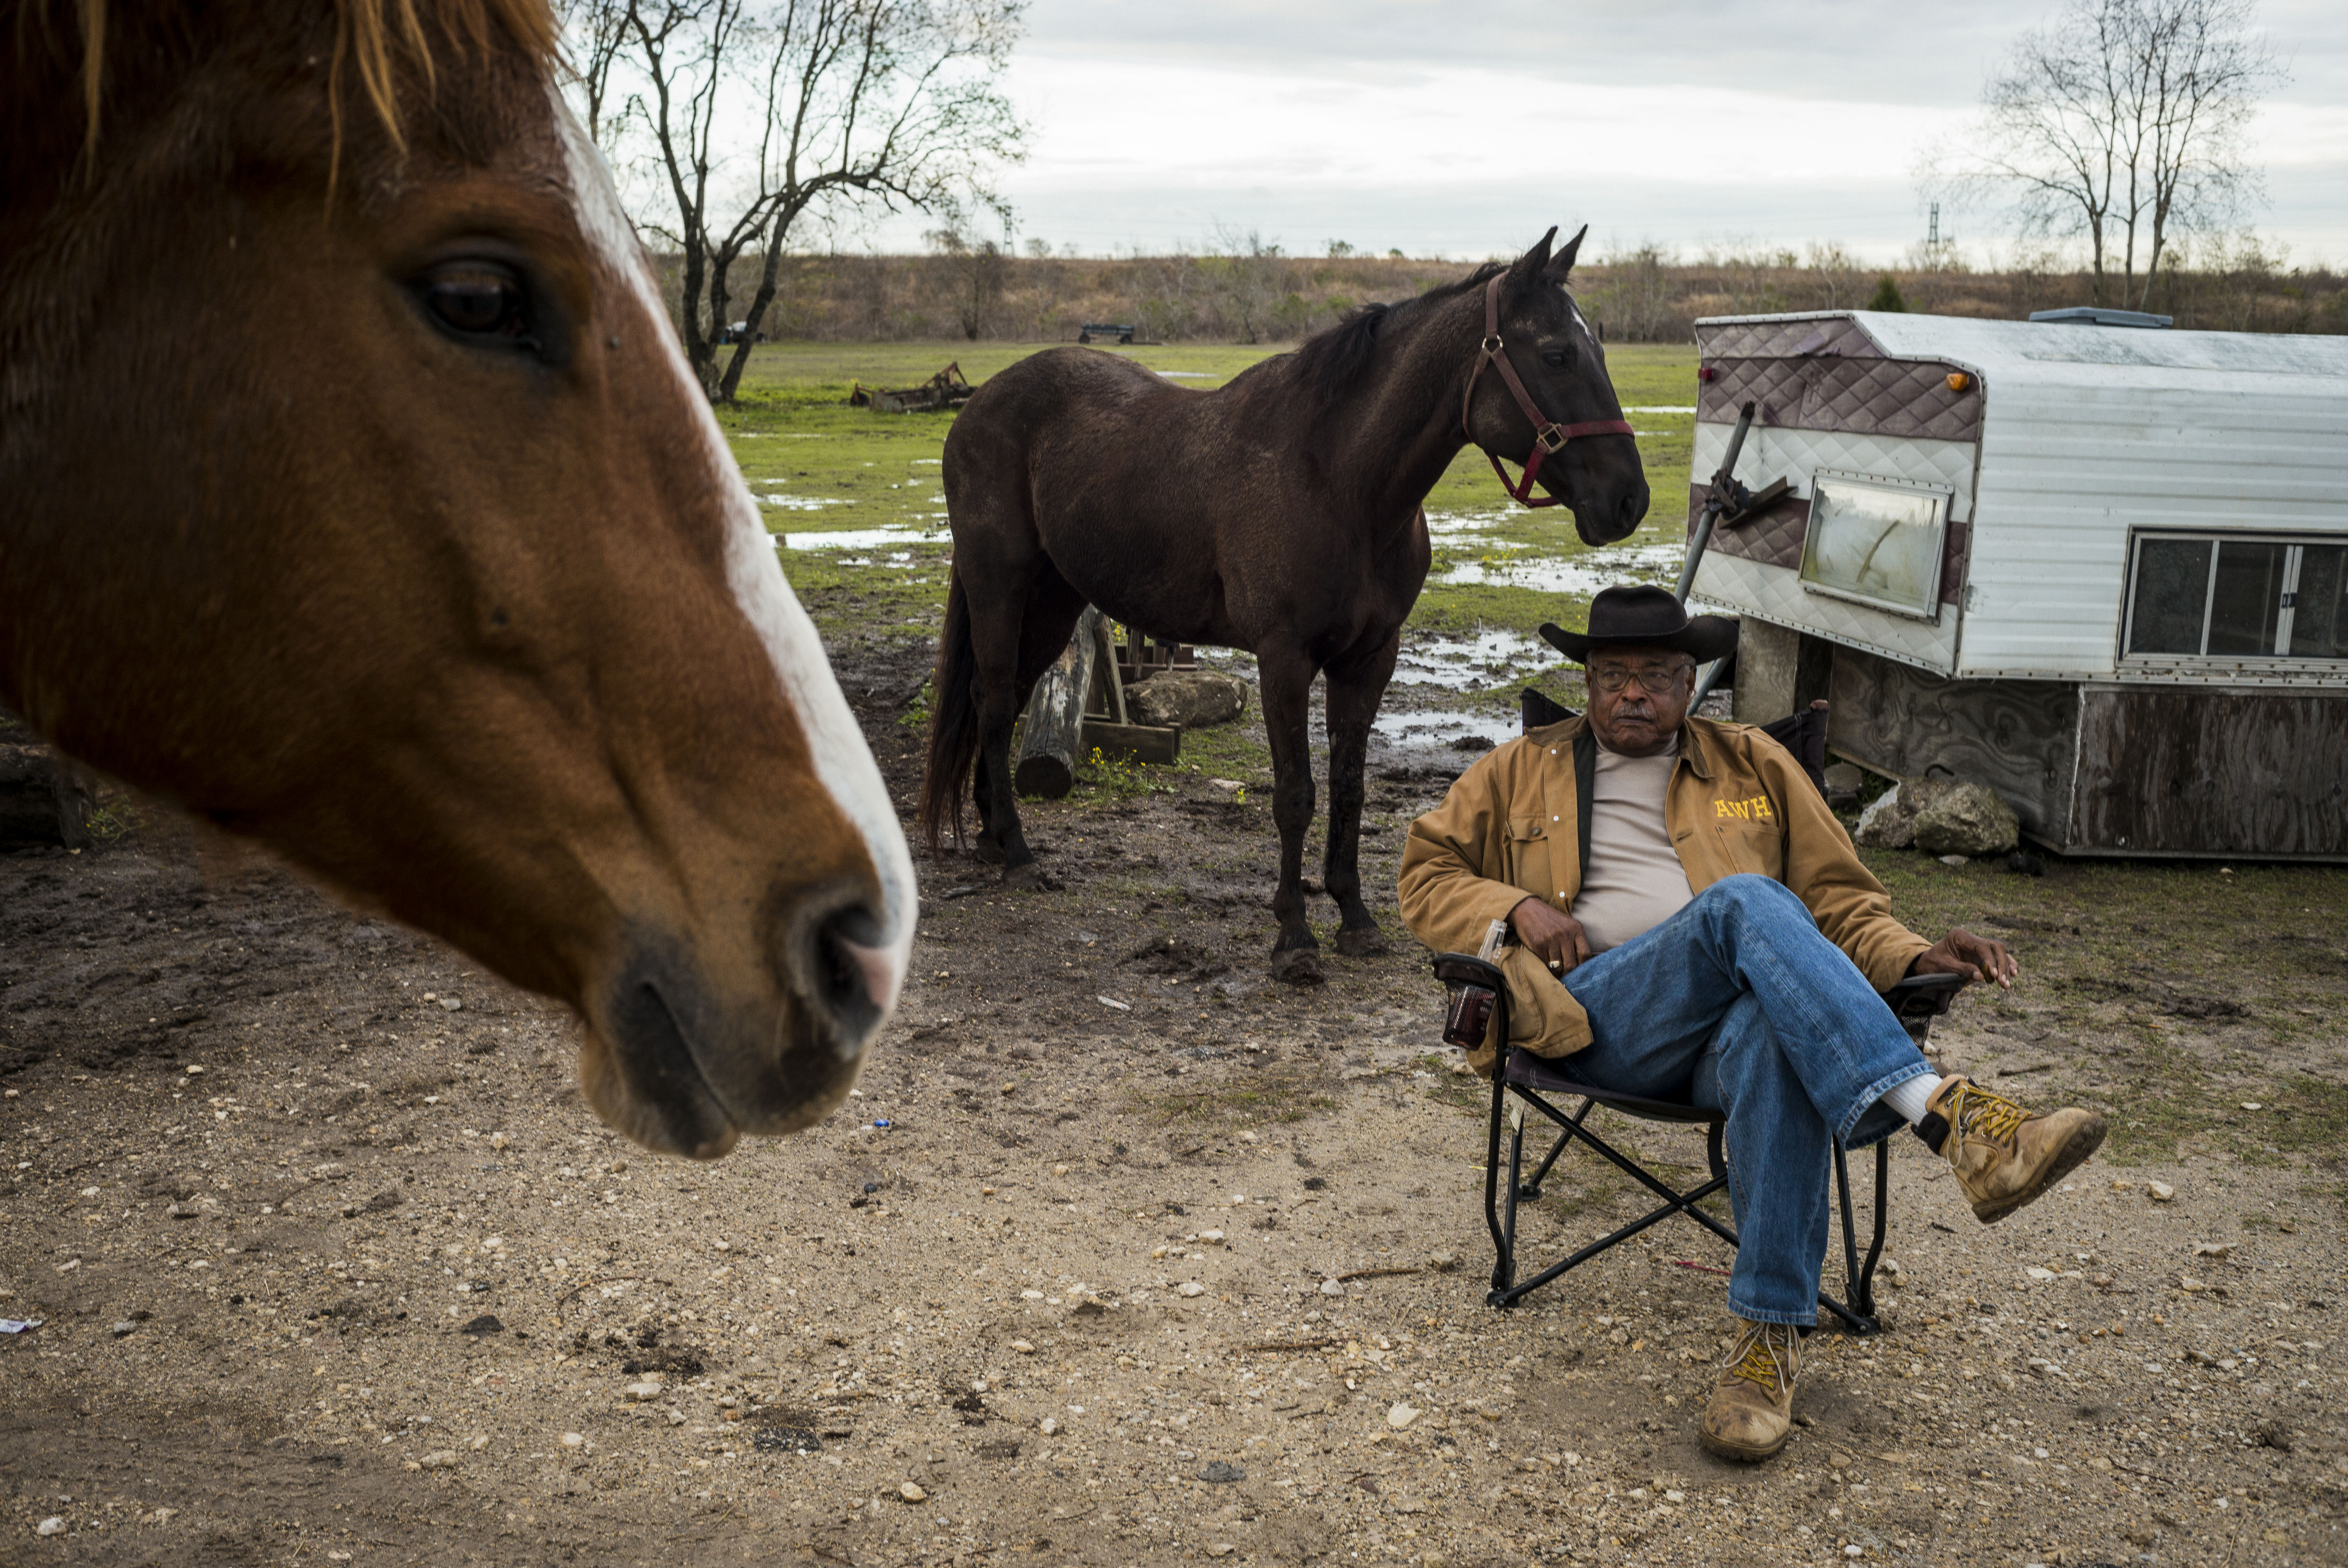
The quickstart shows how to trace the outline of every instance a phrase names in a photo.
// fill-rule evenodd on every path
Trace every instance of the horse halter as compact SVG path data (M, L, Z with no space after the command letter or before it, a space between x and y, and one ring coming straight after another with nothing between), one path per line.
M1472 395L1487 366L1496 368L1517 405L1534 428L1534 443L1519 482L1511 484L1499 456L1487 449L1487 456L1508 495L1530 509L1558 505L1562 497L1533 495L1534 485L1544 458L1562 449L1570 438L1596 435L1633 436L1632 426L1623 420L1606 420L1561 425L1548 419L1529 395L1506 353L1498 324L1500 291L1507 273L1493 275L1485 292L1485 333L1462 398L1462 429L1471 442L1474 438L1468 424Z

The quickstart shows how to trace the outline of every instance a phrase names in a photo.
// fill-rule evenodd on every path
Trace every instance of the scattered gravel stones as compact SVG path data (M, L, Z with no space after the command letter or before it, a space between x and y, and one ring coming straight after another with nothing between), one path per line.
M1246 1471L1241 1468L1227 1461L1218 1460L1208 1462L1199 1474L1198 1480L1212 1484L1234 1483L1246 1479Z

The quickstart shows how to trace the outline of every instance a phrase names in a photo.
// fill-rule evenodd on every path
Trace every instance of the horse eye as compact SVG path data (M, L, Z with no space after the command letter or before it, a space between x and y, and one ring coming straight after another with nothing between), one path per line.
M518 281L506 271L476 263L442 270L427 278L423 290L424 303L438 322L450 331L464 336L520 340L529 335L523 292Z
M1571 362L1572 356L1570 350L1562 348L1544 351L1542 357L1545 364L1551 368L1564 368Z

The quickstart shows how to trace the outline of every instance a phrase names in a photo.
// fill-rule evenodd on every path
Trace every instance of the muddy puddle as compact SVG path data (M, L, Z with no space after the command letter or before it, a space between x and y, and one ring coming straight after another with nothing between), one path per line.
M778 548L798 551L830 549L872 550L924 544L949 544L950 538L943 529L923 531L901 527L777 534ZM888 558L893 561L911 561L911 556L901 548Z
M1467 637L1434 636L1414 639L1400 652L1393 679L1395 683L1434 684L1459 692L1489 684L1532 677L1562 662L1562 656L1540 639L1504 630L1488 630Z
M1454 586L1487 584L1517 587L1587 598L1607 587L1626 583L1673 584L1684 555L1684 546L1676 542L1626 548L1601 549L1565 559L1533 557L1458 562L1430 577L1430 585Z

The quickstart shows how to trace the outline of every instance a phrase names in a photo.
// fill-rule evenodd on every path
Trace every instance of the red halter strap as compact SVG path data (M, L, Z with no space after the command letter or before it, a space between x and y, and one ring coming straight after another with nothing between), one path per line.
M1535 431L1535 441L1519 482L1511 483L1499 457L1487 450L1487 456L1505 489L1518 503L1535 508L1557 505L1561 497L1532 494L1543 458L1562 449L1570 439L1594 435L1633 436L1632 427L1623 420L1589 421L1566 425L1549 420L1530 396L1505 351L1498 327L1499 293L1506 273L1492 277L1486 290L1486 332L1462 399L1462 433L1468 433L1468 411L1474 391L1487 366L1496 368L1508 390Z

